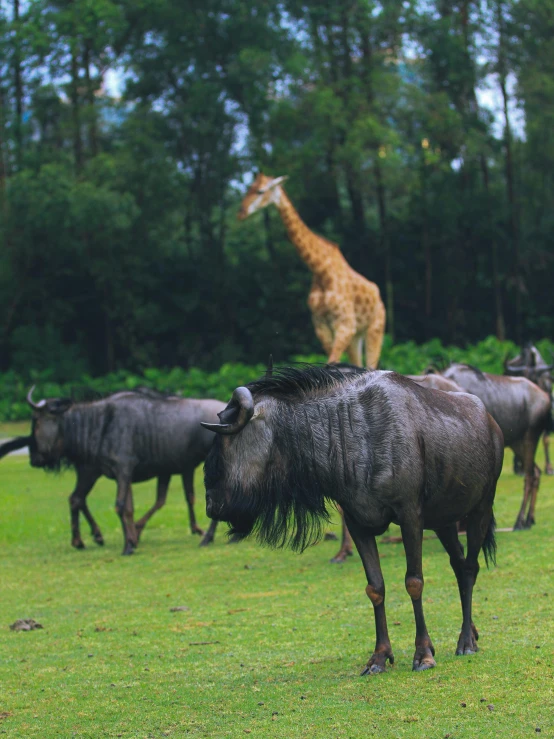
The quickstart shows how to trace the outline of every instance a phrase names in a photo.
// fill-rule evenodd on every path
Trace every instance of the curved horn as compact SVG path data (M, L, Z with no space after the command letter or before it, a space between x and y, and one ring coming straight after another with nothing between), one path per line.
M251 392L248 388L242 386L235 389L231 400L228 406L218 415L222 421L228 411L234 411L238 405L238 417L231 423L212 424L205 422L201 422L202 426L209 430L222 435L233 435L239 432L248 424L254 413L254 403Z
M531 369L530 367L524 365L518 366L511 365L507 364L504 365L505 369L505 373L519 373Z
M273 373L273 358L271 353L269 356L268 364L265 375L267 378L272 377Z
M46 400L43 399L36 403L32 400L32 395L36 386L34 384L30 389L26 397L26 399L31 408L35 410L39 410L43 409L46 405Z

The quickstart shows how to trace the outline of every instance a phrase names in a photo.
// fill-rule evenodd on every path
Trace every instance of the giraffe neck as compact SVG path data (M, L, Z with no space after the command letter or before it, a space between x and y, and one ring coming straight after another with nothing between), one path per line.
M279 187L274 202L279 212L289 237L300 256L312 272L317 273L325 255L336 247L322 239L309 229L300 217L283 189Z

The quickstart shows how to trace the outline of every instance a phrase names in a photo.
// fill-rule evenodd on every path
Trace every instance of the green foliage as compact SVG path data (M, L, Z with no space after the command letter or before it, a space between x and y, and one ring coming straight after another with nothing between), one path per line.
M225 401L230 398L234 389L261 376L267 367L263 364L249 365L238 362L223 364L218 371L212 372L193 367L188 369L176 367L170 369L146 368L139 374L122 370L98 377L80 373L81 362L69 352L55 358L55 340L42 346L49 369L41 371L10 371L0 375L0 421L13 421L28 418L31 412L24 400L31 383L36 385L35 398L73 396L78 399L85 389L102 395L122 389L131 389L142 386L195 398L216 398ZM514 342L499 342L493 336L463 349L455 346L444 347L438 338L421 345L410 342L393 345L386 336L379 368L392 370L405 374L420 374L432 365L441 368L450 362L459 361L474 365L487 372L502 374L504 360L515 356L518 350ZM290 361L300 363L326 363L324 354L293 355ZM547 360L554 355L554 343L544 340L537 343L540 351ZM65 374L66 382L59 381Z
M421 344L436 336L444 345L462 347L492 333L518 341L554 334L553 243L554 90L551 45L553 0L487 0L483 4L346 0L325 4L311 0L216 0L204 5L188 0L56 0L31 0L0 5L0 369L52 371L65 381L74 358L91 375L156 366L198 367L209 372L227 362L262 362L271 351L276 358L320 352L306 304L311 275L293 249L274 209L238 223L235 216L246 183L254 168L289 177L287 188L307 226L338 242L351 266L376 283L387 300L390 335L403 343L392 363L408 366L406 341ZM506 110L491 114L480 103L479 89L504 82ZM513 121L516 109L524 112L525 136ZM60 342L59 359L52 352L53 337ZM115 77L122 94L109 89Z

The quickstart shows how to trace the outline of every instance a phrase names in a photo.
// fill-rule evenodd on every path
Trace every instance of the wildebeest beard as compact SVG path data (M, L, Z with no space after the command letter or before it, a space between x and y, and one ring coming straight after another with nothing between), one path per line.
M276 440L263 480L253 488L244 489L239 483L225 485L225 501L222 511L222 519L230 523L229 535L236 539L243 539L253 534L260 544L276 548L289 547L295 551L301 552L321 538L324 523L329 521L324 492L330 487L321 485L322 480L311 474L310 464L300 453L301 444L289 444L285 454L281 444ZM217 440L205 464L207 488L211 488L212 480L216 489L221 487L223 475L219 476L221 459L216 450Z

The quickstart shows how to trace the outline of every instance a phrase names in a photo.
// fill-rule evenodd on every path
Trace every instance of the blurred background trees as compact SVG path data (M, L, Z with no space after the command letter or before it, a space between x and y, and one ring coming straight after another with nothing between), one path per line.
M227 361L262 362L271 351L278 359L319 350L305 303L311 276L290 245L275 209L238 224L235 216L244 188L254 169L291 177L286 188L308 226L338 242L351 265L379 285L388 309L388 334L397 341L438 339L459 345L492 334L513 340L554 335L554 54L554 0L432 0L428 2L272 0L0 0L0 369L53 369L62 380L81 373L178 365L212 369Z

